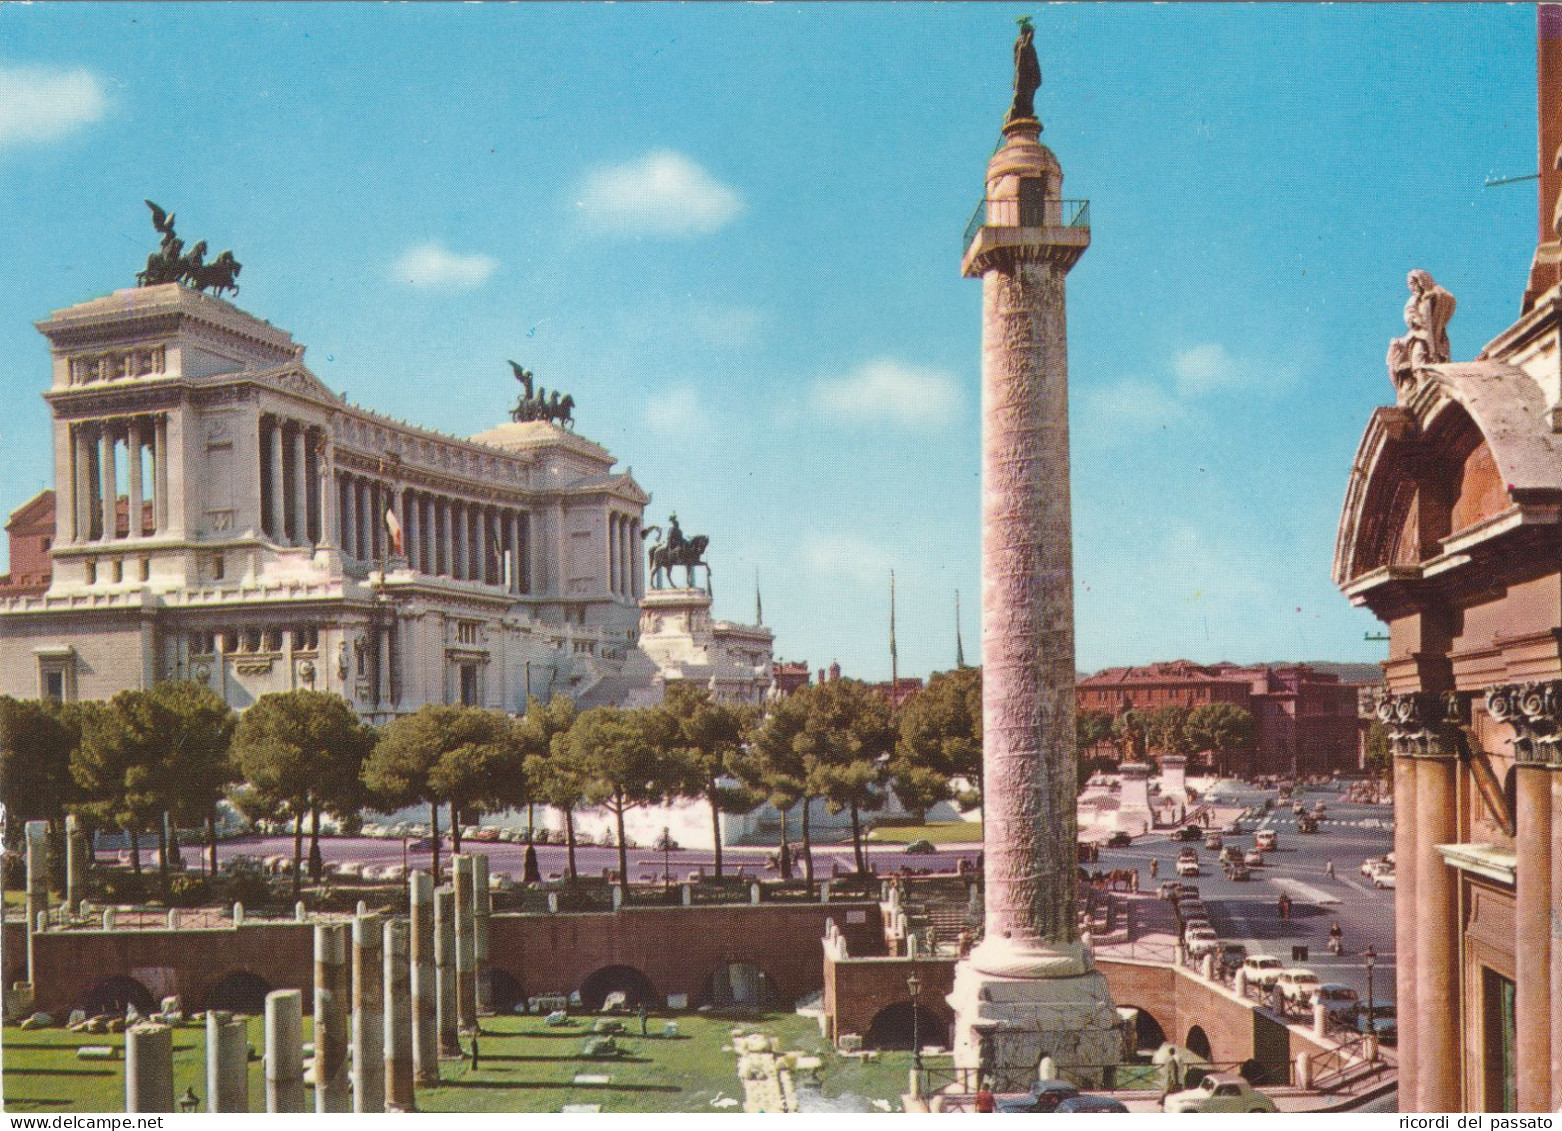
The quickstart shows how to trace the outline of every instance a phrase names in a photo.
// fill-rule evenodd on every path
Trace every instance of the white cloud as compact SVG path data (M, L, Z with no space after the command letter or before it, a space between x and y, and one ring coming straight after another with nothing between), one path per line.
M691 386L684 385L674 387L658 392L649 403L646 410L646 423L655 430L667 435L684 435L706 431L709 423L708 416L700 402L697 391Z
M1081 395L1082 416L1081 432L1104 442L1119 434L1140 433L1184 421L1188 415L1185 407L1174 397L1158 386L1138 378L1126 378L1112 385L1086 388Z
M886 585L893 562L891 557L883 548L856 535L844 534L815 534L808 537L805 552L807 559L814 570L820 573L837 576L863 585L876 586Z
M597 170L587 175L580 189L577 205L587 225L613 233L671 236L707 234L718 230L741 214L745 205L736 191L718 181L691 159L672 150L655 150L635 160Z
M392 269L392 281L403 283L420 288L434 288L473 289L485 283L498 267L498 261L492 257L478 253L464 255L452 252L434 241L411 247L398 258Z
M919 368L886 358L867 362L843 377L820 380L812 388L812 400L817 408L857 420L881 420L916 428L926 428L948 420L959 412L961 405L959 384L955 377L943 371Z
M1199 344L1181 352L1175 357L1173 366L1179 392L1187 396L1195 396L1217 390L1241 387L1250 379L1251 369L1233 357L1220 343L1211 342Z
M84 68L62 68L40 65L0 66L0 147L34 142L43 143L61 139L78 129L101 119L108 110L108 100L101 81L93 72Z

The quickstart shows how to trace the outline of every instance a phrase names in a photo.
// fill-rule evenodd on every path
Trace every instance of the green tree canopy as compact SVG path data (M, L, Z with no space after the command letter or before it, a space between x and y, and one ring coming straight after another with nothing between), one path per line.
M686 682L674 682L669 686L663 703L658 709L666 718L658 731L669 745L661 752L678 795L705 800L710 806L717 878L723 874L723 863L720 813L743 813L753 808L761 799L758 792L741 784L734 776L738 757L754 724L754 712L739 705L714 701L706 689Z
M232 755L244 780L259 798L270 803L275 811L294 819L294 891L301 883L303 818L312 817L312 862L318 863L318 819L322 810L346 819L357 813L365 799L360 773L375 736L372 730L360 723L347 700L331 693L303 690L262 695L242 716L233 738Z
M905 703L898 715L899 735L889 773L897 796L906 807L921 814L950 795L953 778L968 781L975 795L962 798L968 804L979 799L982 771L982 689L980 668L962 668L933 674L924 689Z
M532 800L559 809L564 818L567 850L567 871L571 881L577 878L574 814L585 802L585 781L569 757L563 742L574 724L578 714L573 701L565 696L556 694L546 706L533 697L529 699L527 714L516 726L516 737L523 760L523 766Z
M625 818L627 811L664 800L678 783L658 753L670 746L670 716L652 708L634 709L599 707L582 712L551 756L570 766L583 783L586 803L605 807L615 816L620 888L627 892L629 878Z
M863 847L862 812L880 809L886 800L882 787L887 763L895 747L896 735L888 702L878 692L859 680L837 679L800 690L808 713L801 741L809 793L825 798L830 811L850 813L854 855L859 875L867 871Z
M1187 727L1192 749L1213 752L1219 773L1227 773L1230 755L1250 744L1253 736L1253 719L1251 713L1243 708L1226 702L1215 702L1199 706L1190 714Z
M0 790L12 818L19 823L29 820L45 820L53 824L66 813L66 805L75 799L76 788L70 772L71 757L81 737L56 704L38 700L20 700L0 695Z
M1189 728L1190 708L1177 705L1168 705L1150 713L1146 720L1146 742L1150 751L1160 754L1186 755L1195 751Z

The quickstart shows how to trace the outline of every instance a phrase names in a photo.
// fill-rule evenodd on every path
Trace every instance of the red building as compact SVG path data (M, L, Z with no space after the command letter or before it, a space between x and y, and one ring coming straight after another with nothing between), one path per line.
M55 531L54 491L45 490L13 512L5 528L9 538L9 574L0 577L0 593L7 597L29 596L43 593L49 588L52 570L50 552Z
M1211 666L1179 660L1136 667L1109 668L1076 683L1076 709L1106 712L1115 716L1128 709L1149 713L1172 705L1192 709L1212 703L1229 703L1247 710L1253 717L1254 738L1249 747L1236 753L1233 763L1248 774L1304 774L1356 768L1359 763L1357 685L1342 682L1337 675L1318 671L1306 665L1242 666L1223 662Z

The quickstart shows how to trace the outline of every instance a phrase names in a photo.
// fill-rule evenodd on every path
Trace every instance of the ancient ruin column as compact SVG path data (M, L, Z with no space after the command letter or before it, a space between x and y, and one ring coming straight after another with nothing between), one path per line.
M419 1084L434 1085L439 1082L436 1017L437 995L434 960L434 894L431 876L421 870L410 874L410 951L413 1047L412 1051L415 1076Z
M68 913L75 914L86 890L89 859L89 844L87 835L80 827L76 814L68 814L65 819L66 851L66 885L65 902Z
M474 875L473 858L469 855L463 854L452 858L452 863L455 885L455 924L457 999L457 1024L462 1033L477 1029L476 999Z
M1551 1016L1555 1005L1550 986L1550 958L1553 911L1551 904L1551 788L1543 753L1515 746L1515 756L1521 759L1515 773L1516 863L1514 914L1515 996L1515 1079L1518 1112L1546 1112L1551 1110Z
M142 537L143 484L142 479L142 435L140 422L132 419L127 426L128 496L127 537L134 539Z
M40 915L47 911L48 900L47 853L47 821L28 821L25 825L25 874L26 890L25 903L27 944L26 949L28 980L35 988L39 985L35 949L35 941Z
M349 1013L350 992L347 959L348 925L317 923L315 927L314 1036L315 1058L315 1109L317 1113L345 1113L352 1110L347 1052L350 1032Z
M1004 144L988 163L984 222L967 247L961 272L983 281L983 706L985 938L958 967L950 1003L956 1010L956 1062L973 1068L983 1060L983 1029L993 1032L987 1054L1004 1085L1034 1070L1042 1054L1085 1079L1097 1079L1120 1058L1122 1043L1108 988L1078 935L1076 878L1077 800L1074 717L1074 649L1065 300L1065 276L1090 243L1083 215L1060 212L1061 167L1039 138L1041 124L1031 116L1009 117Z
M384 1055L384 1017L382 947L383 917L376 913L358 915L353 922L353 963L352 980L353 994L352 1052L353 1113L383 1113L385 1104Z
M302 996L300 990L272 990L265 999L265 1062L266 1112L271 1113L293 1113L306 1111L302 1053Z
M435 956L437 991L436 1002L436 1022L439 1056L459 1056L461 1052L458 1034L455 918L456 920L456 902L454 889L446 884L435 891Z
M1396 886L1394 902L1395 932L1395 998L1397 1006L1400 1104L1403 1111L1418 1111L1419 1017L1417 1006L1416 973L1418 957L1417 900L1417 877L1419 869L1417 842L1418 759L1401 753L1394 756L1394 833L1396 869Z
M125 1112L130 1113L175 1113L172 1055L172 1029L167 1025L142 1022L125 1030Z
M486 854L476 854L473 858L474 924L473 932L475 1003L476 1015L493 1013L488 976L491 904L489 866L489 860Z
M206 1017L206 1088L207 1110L211 1113L248 1113L249 1106L247 1026L245 1022L221 1011L208 1010Z
M414 1103L408 926L405 922L395 920L385 922L383 935L384 1055L384 1083L387 1104L406 1112L413 1110Z
M1462 1014L1457 992L1460 984L1457 933L1457 877L1434 847L1456 841L1456 757L1450 753L1424 755L1418 759L1416 811L1417 817L1416 887L1417 973L1417 1054L1421 1065L1428 1070L1417 1073L1417 1112L1448 1112L1461 1110L1459 1018Z

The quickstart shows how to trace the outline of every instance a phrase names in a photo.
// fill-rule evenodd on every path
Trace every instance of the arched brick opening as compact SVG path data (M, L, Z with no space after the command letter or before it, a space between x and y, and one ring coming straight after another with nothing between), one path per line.
M205 1005L207 1009L257 1016L264 1014L266 996L273 988L267 980L253 973L241 970L227 973L207 990Z
M931 1044L948 1045L950 1018L923 1004L914 1005L909 1001L900 1001L884 1008L875 1015L863 1040L865 1047L883 1050L909 1050L913 1048L913 1035L924 1047ZM913 1022L913 1010L915 1014L915 1026Z
M641 1004L657 1005L657 997L653 984L647 975L634 967L619 965L598 968L582 982L579 991L583 1007L591 1012L600 1010L609 994L621 991L625 996L626 1005L632 1008Z
M506 970L490 966L483 971L482 977L486 983L487 999L496 1013L524 1012L527 1002L527 997L521 983Z
M156 1011L157 1003L151 993L142 983L128 976L116 975L96 983L83 994L76 1006L89 1017L106 1015L123 1016L131 1005L141 1014L148 1015Z
M773 981L765 971L757 965L749 962L731 962L718 967L707 980L706 1002L715 1008L764 1009L775 1008L781 1004L781 999Z
M1211 1059L1212 1055L1211 1044L1207 1035L1201 1026L1193 1025L1189 1030L1183 1045L1196 1055L1207 1060Z
M1134 1030L1135 1050L1154 1051L1169 1040L1164 1028L1158 1019L1145 1008L1128 1003L1122 1003L1120 1008L1132 1008L1135 1012L1135 1025Z

